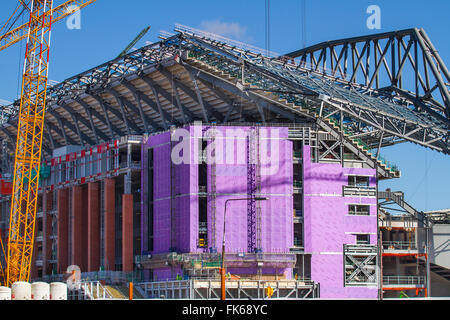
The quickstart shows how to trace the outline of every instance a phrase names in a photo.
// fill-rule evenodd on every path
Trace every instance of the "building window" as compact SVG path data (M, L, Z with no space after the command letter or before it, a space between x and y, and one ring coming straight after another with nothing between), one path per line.
M199 164L198 167L198 179L199 193L207 193L207 165L205 164Z
M368 205L349 205L348 208L348 213L349 215L368 216L370 215L370 206Z
M370 243L370 235L368 234L357 234L356 237L356 244L361 245L371 244Z
M293 198L294 210L294 217L303 217L303 195L301 194L294 194Z
M207 235L208 231L207 216L207 198L199 198L199 212L198 214L199 218L198 223L199 221L198 237L199 241L198 243L198 247L207 247L208 242Z
M302 166L299 164L293 164L293 177L294 187L297 188L301 188L303 179L303 173Z
M351 186L356 187L365 188L369 187L369 177L359 176L349 176L348 179L348 185Z
M303 247L303 224L301 223L294 223L294 247Z

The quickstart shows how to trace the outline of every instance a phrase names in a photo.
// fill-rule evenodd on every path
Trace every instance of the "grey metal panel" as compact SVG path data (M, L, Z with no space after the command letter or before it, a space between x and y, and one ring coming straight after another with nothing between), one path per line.
M431 234L432 242L432 250L430 256L431 262L444 267L450 269L450 224L435 224L432 228L432 236Z

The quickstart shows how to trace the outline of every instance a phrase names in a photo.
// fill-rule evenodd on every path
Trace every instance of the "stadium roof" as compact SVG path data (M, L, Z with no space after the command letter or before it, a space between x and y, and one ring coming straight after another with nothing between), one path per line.
M120 58L105 63L48 88L43 153L47 159L52 156L52 150L67 145L93 145L127 135L161 132L173 125L178 126L199 121L216 124L237 122L258 123L311 123L339 136L341 131L352 146L361 143L369 150L407 141L450 154L448 100L448 85L450 81L446 67L433 50L433 67L428 62L420 41L429 43L417 28L399 32L355 38L318 45L281 57L254 47L177 24L174 34L164 33L161 41L141 48ZM7 141L11 151L16 144L18 100L13 104L2 108L2 121L0 125L0 138ZM400 84L409 76L413 78L417 91L409 90ZM406 73L406 62L415 62L416 71ZM425 62L426 78L419 70L419 60ZM405 49L395 53L405 38L408 42ZM370 43L377 54L370 55ZM354 63L349 73L348 64ZM388 59L387 51L394 57ZM367 158L374 160L367 151ZM425 58L419 58L420 52Z

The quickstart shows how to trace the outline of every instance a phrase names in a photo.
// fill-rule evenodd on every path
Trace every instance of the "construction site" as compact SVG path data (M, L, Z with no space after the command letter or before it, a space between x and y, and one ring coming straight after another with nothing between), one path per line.
M129 47L118 57L54 85L47 85L45 57L51 42L44 39L54 23L69 13L62 13L71 3L83 7L96 1L68 1L62 6L53 8L51 0L28 1L31 19L23 29L28 46L21 99L1 107L0 254L0 284L9 287L16 282L69 283L68 299L128 299L129 289L139 299L340 299L450 298L450 209L422 213L406 201L403 190L380 189L378 183L401 178L401 168L380 157L383 148L403 143L411 143L450 156L450 73L424 29L415 28L323 42L281 55L212 33L177 24L171 32L160 31L159 41L131 51ZM18 39L18 31L0 35L0 52Z

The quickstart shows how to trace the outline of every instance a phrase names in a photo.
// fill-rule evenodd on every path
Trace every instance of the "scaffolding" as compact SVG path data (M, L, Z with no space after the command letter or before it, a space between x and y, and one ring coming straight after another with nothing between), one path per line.
M431 219L423 213L416 210L404 200L404 196L403 192L392 192L389 190L378 192L379 210L380 243L382 267L383 272L381 292L384 292L415 290L417 297L422 290L425 296L430 296L430 265L429 256L430 242L429 238L431 231L432 223ZM402 263L405 267L404 274L385 274L390 264L387 259L394 259L395 264L401 265ZM412 263L416 265L414 274L407 273L407 265Z
M217 152L216 147L214 147L215 155L207 159L208 155L205 155L205 160L206 158L210 169L210 177L209 192L207 191L209 195L210 219L210 225L211 229L209 243L211 252L217 251L217 246L216 239L217 233L216 224L217 206L216 208L217 190ZM216 144L217 134L215 127L205 127L203 131L207 133L203 139L210 140L212 144Z
M345 286L377 286L378 282L377 260L378 254L378 250L376 245L344 245L344 257L345 279Z
M288 300L312 299L320 297L320 285L311 281L282 280L274 281L250 280L228 280L226 283L226 298L236 300L250 300L259 299L264 300L268 299L273 300L277 299ZM221 284L220 280L195 280L190 280L136 283L136 284L145 294L150 299L178 299L201 300L219 300L221 297ZM267 294L267 288L273 288L273 294L270 298Z
M261 194L261 172L260 149L260 132L259 127L252 127L247 138L247 194L249 198L247 208L247 222L248 252L260 252L262 247L261 238L261 204L254 198Z

